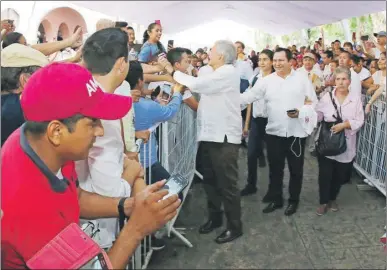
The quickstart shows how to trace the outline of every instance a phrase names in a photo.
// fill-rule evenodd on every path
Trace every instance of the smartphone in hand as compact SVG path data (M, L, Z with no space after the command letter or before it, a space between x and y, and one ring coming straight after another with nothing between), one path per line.
M162 189L166 189L170 192L162 199L165 199L171 196L176 194L177 195L182 192L184 188L188 186L189 182L188 179L179 174L175 174L170 177L165 184Z
M168 48L173 48L174 44L174 40L169 40L168 43Z
M363 35L365 36L361 36L361 40L364 41L368 41L369 37L368 35Z

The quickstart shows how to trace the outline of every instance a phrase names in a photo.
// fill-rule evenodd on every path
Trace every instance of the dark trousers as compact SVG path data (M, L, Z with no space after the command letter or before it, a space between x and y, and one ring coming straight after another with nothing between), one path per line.
M240 192L238 188L238 162L239 144L230 144L225 141L224 143L206 142L201 142L201 153L203 169L203 183L205 191L207 195L209 218L215 220L221 220L222 216L221 206L223 205L227 221L227 227L228 229L237 231L242 230Z
M283 184L285 161L287 159L290 174L289 187L289 203L298 203L300 194L302 187L303 176L304 156L306 138L284 137L280 137L271 135L267 135L266 138L267 151L269 166L269 186L267 196L274 202L281 204L283 203Z
M335 201L340 191L342 184L346 183L352 168L352 162L348 163L343 163L327 158L323 156L318 156L319 171L319 175L318 179L319 185L319 190L320 204L327 204L331 201Z
M258 158L264 155L263 150L263 144L265 137L266 132L265 131L267 123L267 118L258 117L251 119L251 125L249 134L248 149L248 176L247 181L249 186L253 187L257 187L257 168Z
M201 151L202 153L201 148L201 142L199 142L196 156L196 169L201 175L202 173L202 168L203 168L202 164Z

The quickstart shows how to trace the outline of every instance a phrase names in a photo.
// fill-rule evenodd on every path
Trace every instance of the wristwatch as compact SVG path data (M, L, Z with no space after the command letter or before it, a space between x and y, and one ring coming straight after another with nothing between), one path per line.
M119 219L119 226L121 231L123 227L124 226L125 220L128 217L125 215L124 208L124 204L127 198L128 197L123 197L125 198L121 198L118 205Z

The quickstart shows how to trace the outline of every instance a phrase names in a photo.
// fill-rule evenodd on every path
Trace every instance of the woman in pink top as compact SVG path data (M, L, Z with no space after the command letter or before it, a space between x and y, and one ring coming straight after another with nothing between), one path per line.
M345 130L347 149L344 153L336 156L318 156L319 170L319 188L320 206L317 210L317 215L322 215L326 213L329 208L333 211L338 211L338 206L336 202L341 186L347 179L352 168L352 162L356 154L356 134L362 126L364 122L364 113L360 94L356 95L350 94L349 88L351 81L351 73L348 68L338 67L335 71L335 80L336 88L333 90L332 95L342 118L343 122L332 127L332 132L335 133ZM335 122L337 114L329 94L325 94L316 107L319 121Z

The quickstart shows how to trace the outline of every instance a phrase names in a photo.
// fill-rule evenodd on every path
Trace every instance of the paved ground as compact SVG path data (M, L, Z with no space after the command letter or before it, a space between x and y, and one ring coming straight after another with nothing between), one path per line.
M293 217L285 217L282 209L270 214L263 214L262 210L265 205L260 202L267 188L268 178L268 168L259 169L259 194L242 199L242 204L244 228L244 236L233 242L221 245L216 244L213 240L222 230L206 235L197 234L198 227L206 220L206 207L205 194L201 184L194 185L191 193L184 205L178 221L179 225L187 227L186 237L193 243L193 248L186 247L177 238L169 240L169 244L165 249L154 254L149 269L234 269L238 268L271 269L386 269L386 256L378 239L382 235L386 217L386 199L376 191L358 191L356 187L357 177L353 178L352 183L344 186L338 200L340 211L336 213L330 212L326 216L318 217L315 213L318 201L317 171L317 164L315 159L307 156L305 164L304 182L299 210ZM240 187L244 187L247 171L245 157L246 153L243 148L240 152ZM287 183L283 189L287 196ZM287 172L284 179L286 184L288 177Z

